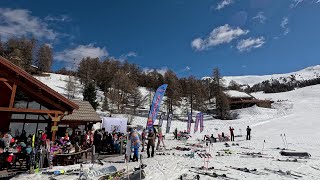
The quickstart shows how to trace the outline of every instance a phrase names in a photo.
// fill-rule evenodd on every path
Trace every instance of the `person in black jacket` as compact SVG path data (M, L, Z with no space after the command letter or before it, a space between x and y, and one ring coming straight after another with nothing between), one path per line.
M151 148L151 157L155 156L154 155L155 139L156 137L154 136L156 136L154 132L151 130L149 130L148 137L147 136L148 141L147 148L147 154L149 159L150 157L150 146Z
M251 129L248 125L246 130L247 132L246 140L251 140Z

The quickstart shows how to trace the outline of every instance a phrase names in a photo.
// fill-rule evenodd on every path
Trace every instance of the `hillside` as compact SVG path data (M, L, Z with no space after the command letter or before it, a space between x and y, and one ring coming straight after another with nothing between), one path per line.
M252 86L255 84L260 83L267 80L279 80L281 83L284 79L288 80L292 78L293 76L297 80L308 80L320 77L320 65L318 65L314 66L308 67L299 71L295 72L281 74L265 75L257 75L237 76L224 76L223 78L225 81L225 85L229 85L229 84L232 80L241 85L247 85ZM210 77L204 77L201 79L205 80L206 79L210 79Z

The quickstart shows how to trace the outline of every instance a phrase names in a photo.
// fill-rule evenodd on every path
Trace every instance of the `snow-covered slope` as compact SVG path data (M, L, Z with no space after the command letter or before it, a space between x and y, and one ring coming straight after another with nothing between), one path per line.
M226 76L222 78L225 80L225 85L229 85L229 84L232 80L239 84L243 85L247 85L251 86L255 84L260 83L266 80L270 80L272 79L281 81L284 79L288 80L289 79L293 76L294 76L296 80L306 80L313 79L315 78L320 77L320 65L315 65L317 66L313 66L300 70L300 71L282 74L278 74L257 76L253 75L243 76ZM201 79L210 79L210 77L204 77Z
M186 143L194 143L205 146L201 148L192 147L195 150L202 150L211 154L212 158L208 159L208 167L214 167L215 170L207 171L211 173L225 174L229 177L241 180L247 179L251 180L295 179L317 180L320 176L320 143L319 139L320 135L318 128L320 125L320 85L316 85L298 89L288 92L271 94L255 93L255 96L262 99L271 99L275 101L272 109L254 107L237 110L241 119L228 121L214 120L204 122L204 131L194 133L192 126L191 133L192 137L187 142L174 140L172 133L176 127L179 130L186 130L187 126L185 122L177 121L173 121L171 125L171 132L166 134L165 143L168 150L177 146L186 147ZM177 179L184 173L187 179L192 179L195 174L188 170L196 170L191 167L201 167L206 162L195 153L195 159L183 156L192 152L190 151L166 150L166 155L157 155L153 158L146 158L146 152L142 152L143 158L143 163L148 165L145 169L147 180L173 180ZM216 134L223 132L229 135L228 126L234 127L236 136L245 134L245 128L249 125L252 129L252 141L246 141L244 136L235 138L235 142L240 146L233 146L225 147L223 142L214 143L208 146L198 140L206 134ZM278 161L278 159L285 160L294 158L281 156L277 147L283 148L285 146L298 152L303 151L310 153L311 159L298 159L297 162L284 162ZM110 161L116 161L123 160L123 156L105 159L105 166L113 165L120 169L126 168L126 163L110 163ZM232 166L251 169L256 169L264 174L259 175L231 169L227 166ZM28 178L37 179L48 179L51 177L47 175L35 174L37 175L21 175L13 179L24 179ZM301 177L289 175L285 176L263 170L266 168L273 170L293 173ZM240 154L244 152L262 152L262 158L255 158ZM145 126L147 119L140 117L134 117L134 124ZM65 175L54 177L57 179L77 179L79 176ZM223 156L214 156L219 152L224 154L223 149L229 149L231 153ZM139 166L137 162L129 162L129 169ZM200 179L208 180L213 178L207 176L200 175ZM68 169L75 166L68 167L55 167L55 169Z

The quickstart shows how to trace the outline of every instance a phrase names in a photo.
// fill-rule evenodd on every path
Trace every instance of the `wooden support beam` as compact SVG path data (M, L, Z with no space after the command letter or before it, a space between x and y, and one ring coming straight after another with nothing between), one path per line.
M16 93L17 86L14 82L12 89L12 91L10 101L9 108L12 108L14 104L15 97Z
M55 110L47 110L41 109L43 110L37 109L30 109L18 108L14 108L0 107L0 111L9 112L22 113L39 114L55 114L62 115L65 114L61 111Z
M5 78L0 78L0 81L7 82L5 81L9 81Z
M11 90L12 90L12 88L10 84L8 82L4 81L3 81L6 86Z
M55 114L53 118L52 116L53 126L58 126L58 122L61 120L62 116L58 116L60 115L56 113ZM52 131L52 141L55 141L56 135L56 130Z

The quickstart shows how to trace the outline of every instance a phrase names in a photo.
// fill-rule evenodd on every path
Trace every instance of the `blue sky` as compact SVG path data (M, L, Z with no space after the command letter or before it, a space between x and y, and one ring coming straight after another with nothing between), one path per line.
M155 68L162 72L169 68L174 70L180 77L192 75L199 77L210 75L214 67L219 67L224 75L237 75L281 73L295 71L311 65L320 64L320 38L319 34L320 30L320 0L187 0L165 0L157 1L143 0L131 1L127 0L99 1L46 1L0 0L0 33L2 37L15 36L34 36L44 43L50 44L54 49L55 62L53 68L58 69L65 66L73 69L83 56L93 56L102 58L112 57L122 60L126 59L130 62L139 64L145 70Z

